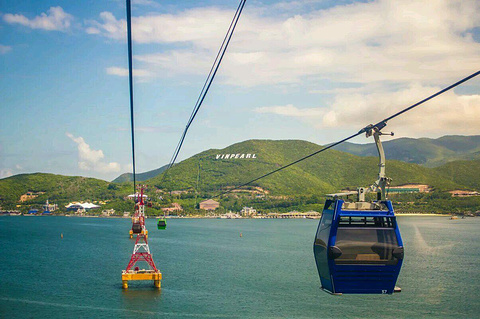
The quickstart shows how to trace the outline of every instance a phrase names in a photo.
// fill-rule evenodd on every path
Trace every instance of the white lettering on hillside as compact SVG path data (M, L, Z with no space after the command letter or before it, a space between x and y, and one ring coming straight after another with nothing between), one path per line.
M257 159L256 154L250 153L239 153L235 154L217 154L215 158L216 160L223 159Z

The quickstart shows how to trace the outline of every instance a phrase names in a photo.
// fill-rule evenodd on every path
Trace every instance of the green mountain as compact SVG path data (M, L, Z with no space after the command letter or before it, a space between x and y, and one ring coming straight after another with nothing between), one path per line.
M41 173L36 173L32 174L21 174L2 179L0 181L0 205L4 208L14 208L17 203L19 203L20 196L28 192L39 193L39 196L26 202L25 205L36 204L42 204L48 199L52 202L60 204L67 203L71 201L104 200L113 199L119 197L118 193L124 192L128 194L127 184L122 189L122 186L113 185L105 181L93 178L89 178L76 176L69 176Z
M156 169L142 173L136 174L136 180L139 181L144 181L152 178L160 174L165 171L168 166L169 165L166 165ZM133 180L133 174L131 173L124 173L113 180L112 183L117 183L132 182Z
M167 190L197 190L202 198L208 198L283 166L320 149L319 145L301 140L249 140L221 149L211 149L200 153L177 164L168 171L149 179L147 194L157 201L158 197L156 188ZM347 188L354 189L358 186L368 186L376 180L378 172L378 157L358 156L335 150L329 150L277 173L257 181L242 191L263 190L287 208L289 201L314 196L319 196ZM9 210L19 204L20 196L28 192L44 193L22 204L22 209L43 204L47 199L60 205L73 201L87 201L100 200L109 202L101 208L114 208L119 211L131 209L131 203L123 200L124 196L132 192L131 182L116 183L90 178L37 173L17 175L0 180L0 206ZM386 167L387 175L393 179L392 186L408 183L422 183L431 185L437 190L468 189L480 190L480 160L456 161L432 168L396 160L389 160ZM191 192L182 197L185 201L181 204L193 207L195 202L194 196ZM158 210L169 203L157 202L153 208ZM449 201L449 194L439 193L444 201ZM229 203L235 207L249 203L245 202ZM171 195L164 194L169 202Z
M471 189L480 190L480 160L474 160L470 161L456 161L450 162L434 169L436 171L443 176L448 179L458 184L463 185Z
M436 167L452 161L480 159L480 135L475 136L445 136L437 139L421 138L419 139L405 138L382 142L388 159L393 159L403 161L409 163L414 163L429 167ZM347 143L339 144L335 149L359 156L377 156L377 151L374 143L364 144Z
M163 178L163 174L149 180L148 184L171 190L192 189L196 188L198 178L200 191L213 193L225 190L232 186L241 184L320 149L319 145L305 141L295 140L284 140L280 141L266 140L249 140L219 150L213 149L200 153L178 164L169 170L163 184L160 184ZM335 150L329 150L305 161L253 183L251 187L260 187L275 195L298 195L321 194L338 191L344 188L355 188L359 186L367 186L376 180L378 172L378 157L362 157ZM387 164L387 175L393 179L393 185L398 185L406 183L425 183L433 186L437 189L444 190L465 187L454 181L439 168L437 170L414 164L407 163L391 159ZM235 154L233 159L221 156L226 154ZM249 159L246 154L252 154Z

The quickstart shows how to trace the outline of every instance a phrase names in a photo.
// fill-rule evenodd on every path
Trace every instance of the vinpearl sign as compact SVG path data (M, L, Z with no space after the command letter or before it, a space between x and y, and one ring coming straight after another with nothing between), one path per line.
M217 154L216 156L216 160L221 159L257 159L256 154Z

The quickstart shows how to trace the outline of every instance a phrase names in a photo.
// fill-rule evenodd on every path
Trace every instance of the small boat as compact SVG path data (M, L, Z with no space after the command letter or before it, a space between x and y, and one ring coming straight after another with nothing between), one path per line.
M453 215L449 218L452 220L458 219L458 216L454 215Z

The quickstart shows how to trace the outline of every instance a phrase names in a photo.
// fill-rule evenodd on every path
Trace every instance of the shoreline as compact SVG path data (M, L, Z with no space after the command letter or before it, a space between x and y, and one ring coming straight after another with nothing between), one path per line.
M395 213L396 217L397 216L433 216L450 217L454 215L455 214L451 214L445 213L446 214L436 213Z
M85 218L93 218L116 219L131 219L131 216L127 217L119 216L94 216L62 215L22 215L24 214L16 215L12 215L2 214L1 216L14 216L37 217L62 217ZM446 214L436 213L395 213L396 217L403 216L417 216L430 217L434 216L445 217L457 216L459 215L444 213ZM200 216L185 216L177 217L167 216L164 218L171 219L230 219L228 218L221 218L220 216L210 217ZM310 219L317 220L320 218L268 218L260 217L248 218L243 217L239 218L229 218L232 219L293 219ZM146 217L146 219L156 219L163 218L163 216L158 216L154 217Z

